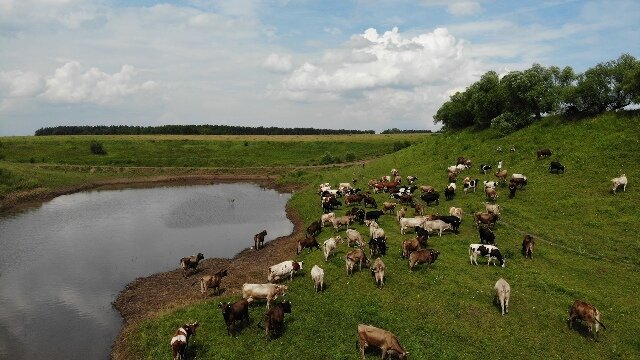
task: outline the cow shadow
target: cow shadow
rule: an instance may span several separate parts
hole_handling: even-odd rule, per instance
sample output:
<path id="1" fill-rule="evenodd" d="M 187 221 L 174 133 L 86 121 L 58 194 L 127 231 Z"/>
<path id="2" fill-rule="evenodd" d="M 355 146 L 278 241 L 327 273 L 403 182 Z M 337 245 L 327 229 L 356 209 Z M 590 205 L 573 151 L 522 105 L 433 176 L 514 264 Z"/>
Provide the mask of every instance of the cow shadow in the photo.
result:
<path id="1" fill-rule="evenodd" d="M 196 268 L 198 269 L 190 270 L 187 276 L 187 278 L 191 278 L 192 276 L 197 275 L 201 273 L 206 269 L 203 268 Z"/>
<path id="2" fill-rule="evenodd" d="M 197 355 L 200 354 L 206 353 L 207 349 L 202 344 L 198 343 L 192 343 L 188 345 L 187 350 L 185 356 L 186 359 L 194 359 L 198 358 Z"/>
<path id="3" fill-rule="evenodd" d="M 583 337 L 587 340 L 589 341 L 593 340 L 598 341 L 598 335 L 595 335 L 595 337 L 592 337 L 592 335 L 589 331 L 589 328 L 585 322 L 579 320 L 575 320 L 573 323 L 572 328 L 569 328 L 569 323 L 567 320 L 566 323 L 569 330 L 577 332 Z"/>

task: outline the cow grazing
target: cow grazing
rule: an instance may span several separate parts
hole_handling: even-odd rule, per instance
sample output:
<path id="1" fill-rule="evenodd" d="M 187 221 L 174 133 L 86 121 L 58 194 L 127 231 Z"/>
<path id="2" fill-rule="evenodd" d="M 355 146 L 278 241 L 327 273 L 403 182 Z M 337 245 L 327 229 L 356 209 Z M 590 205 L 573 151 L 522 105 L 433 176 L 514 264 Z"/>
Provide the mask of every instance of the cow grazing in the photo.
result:
<path id="1" fill-rule="evenodd" d="M 585 322 L 587 326 L 589 334 L 591 334 L 592 338 L 597 341 L 597 338 L 600 325 L 606 329 L 605 325 L 600 320 L 601 315 L 598 309 L 592 305 L 588 303 L 579 300 L 575 300 L 569 310 L 569 318 L 567 321 L 569 328 L 573 328 L 574 321 L 578 319 Z"/>
<path id="2" fill-rule="evenodd" d="M 303 269 L 303 261 L 297 262 L 292 260 L 288 260 L 269 267 L 267 280 L 270 282 L 278 281 L 282 278 L 288 276 L 290 280 L 292 280 L 294 273 L 298 271 Z"/>
<path id="3" fill-rule="evenodd" d="M 321 225 L 321 227 L 324 227 L 325 223 L 332 223 L 332 221 L 335 217 L 335 213 L 333 212 L 332 212 L 325 214 L 321 215 L 320 221 Z"/>
<path id="4" fill-rule="evenodd" d="M 487 203 L 486 202 L 484 203 L 486 212 L 500 216 L 500 205 Z"/>
<path id="5" fill-rule="evenodd" d="M 380 348 L 382 355 L 382 360 L 383 360 L 388 356 L 396 355 L 401 360 L 406 360 L 409 353 L 401 346 L 396 336 L 391 332 L 369 325 L 359 324 L 357 328 L 358 336 L 357 346 L 363 359 L 365 359 L 365 351 L 367 347 L 372 346 Z"/>
<path id="6" fill-rule="evenodd" d="M 188 257 L 182 258 L 181 257 L 180 264 L 181 269 L 182 268 L 183 272 L 183 276 L 186 278 L 188 273 L 190 269 L 197 269 L 197 267 L 200 261 L 204 259 L 204 257 L 202 253 L 198 253 L 197 255 L 192 255 Z"/>
<path id="7" fill-rule="evenodd" d="M 425 263 L 429 265 L 434 263 L 438 257 L 440 253 L 433 249 L 426 249 L 422 250 L 419 250 L 409 253 L 409 265 L 410 271 L 413 271 L 414 267 L 417 265 Z"/>
<path id="8" fill-rule="evenodd" d="M 257 250 L 261 248 L 259 247 L 263 247 L 264 241 L 268 231 L 264 230 L 259 233 L 255 235 L 254 236 L 254 249 Z"/>
<path id="9" fill-rule="evenodd" d="M 369 263 L 367 257 L 362 249 L 355 249 L 348 252 L 345 257 L 346 265 L 346 269 L 348 276 L 352 275 L 355 265 L 358 264 L 359 271 L 361 270 L 363 262 L 366 266 Z"/>
<path id="10" fill-rule="evenodd" d="M 498 214 L 492 213 L 488 213 L 476 212 L 474 215 L 474 219 L 478 227 L 481 224 L 486 224 L 490 226 L 491 227 L 493 227 L 499 218 Z"/>
<path id="11" fill-rule="evenodd" d="M 397 205 L 396 203 L 388 202 L 384 202 L 383 205 L 383 211 L 386 213 L 392 214 L 395 209 L 395 208 Z"/>
<path id="12" fill-rule="evenodd" d="M 430 193 L 435 191 L 435 188 L 432 186 L 428 185 L 419 186 L 422 193 Z"/>
<path id="13" fill-rule="evenodd" d="M 455 183 L 457 180 L 457 173 L 451 172 L 449 173 L 448 174 L 448 182 L 451 183 Z"/>
<path id="14" fill-rule="evenodd" d="M 366 212 L 365 217 L 365 221 L 368 220 L 372 220 L 376 221 L 385 213 L 381 210 L 374 210 Z"/>
<path id="15" fill-rule="evenodd" d="M 550 173 L 555 173 L 559 174 L 561 170 L 564 174 L 565 170 L 565 166 L 560 163 L 561 162 L 556 161 L 552 161 L 550 164 L 549 169 Z"/>
<path id="16" fill-rule="evenodd" d="M 612 184 L 612 193 L 613 191 L 614 195 L 621 186 L 624 192 L 626 192 L 626 186 L 628 182 L 627 178 L 625 174 L 622 174 L 621 176 L 614 178 L 611 180 Z"/>
<path id="17" fill-rule="evenodd" d="M 196 336 L 196 330 L 199 325 L 197 321 L 191 324 L 185 324 L 176 331 L 170 342 L 170 344 L 172 351 L 172 355 L 174 360 L 181 360 L 185 359 L 189 340 L 191 336 Z"/>
<path id="18" fill-rule="evenodd" d="M 439 205 L 439 193 L 434 191 L 432 192 L 423 193 L 420 198 L 429 206 L 430 204 L 435 202 L 436 205 Z"/>
<path id="19" fill-rule="evenodd" d="M 453 199 L 455 195 L 455 190 L 456 188 L 455 183 L 450 183 L 449 186 L 446 187 L 444 191 L 445 199 L 448 200 L 453 200 Z"/>
<path id="20" fill-rule="evenodd" d="M 482 225 L 478 227 L 479 235 L 481 243 L 484 244 L 495 245 L 495 234 L 488 226 Z"/>
<path id="21" fill-rule="evenodd" d="M 349 206 L 361 203 L 365 197 L 364 195 L 360 194 L 356 194 L 352 195 L 349 195 L 345 197 L 345 205 L 348 206 Z"/>
<path id="22" fill-rule="evenodd" d="M 427 246 L 428 239 L 428 235 L 426 236 L 418 236 L 412 239 L 404 240 L 401 245 L 402 247 L 402 258 L 408 258 L 411 253 L 415 251 L 420 250 L 421 246 Z"/>
<path id="23" fill-rule="evenodd" d="M 372 276 L 374 276 L 376 283 L 376 284 L 378 288 L 382 288 L 384 285 L 384 279 L 385 265 L 381 258 L 379 256 L 374 262 L 370 269 L 371 271 Z"/>
<path id="24" fill-rule="evenodd" d="M 462 208 L 455 207 L 451 207 L 449 210 L 449 215 L 456 216 L 461 220 L 462 220 L 463 212 Z"/>
<path id="25" fill-rule="evenodd" d="M 369 242 L 370 252 L 372 257 L 378 255 L 386 255 L 386 252 L 388 248 L 385 236 L 380 236 L 382 237 L 377 237 L 371 238 Z"/>
<path id="26" fill-rule="evenodd" d="M 471 244 L 469 247 L 469 251 L 470 261 L 473 266 L 473 264 L 477 265 L 477 255 L 488 257 L 487 265 L 489 265 L 493 259 L 495 265 L 496 260 L 500 263 L 501 267 L 505 268 L 505 260 L 502 255 L 500 251 L 497 247 L 492 245 L 476 244 Z"/>
<path id="27" fill-rule="evenodd" d="M 288 288 L 286 285 L 274 284 L 269 283 L 263 284 L 252 284 L 244 283 L 242 289 L 242 295 L 243 299 L 266 299 L 267 303 L 266 307 L 269 309 L 271 301 L 276 299 L 279 296 L 284 296 Z"/>
<path id="28" fill-rule="evenodd" d="M 498 179 L 499 182 L 506 182 L 506 179 L 508 174 L 507 170 L 500 170 L 495 173 L 495 175 Z"/>
<path id="29" fill-rule="evenodd" d="M 404 218 L 404 217 L 400 219 L 400 231 L 403 236 L 406 229 L 413 228 L 416 226 L 423 226 L 423 224 L 426 220 L 426 218 L 424 217 Z"/>
<path id="30" fill-rule="evenodd" d="M 217 272 L 213 275 L 209 275 L 203 276 L 200 280 L 200 290 L 204 298 L 206 298 L 208 289 L 213 287 L 214 291 L 212 294 L 217 295 L 219 291 L 222 278 L 228 275 L 228 273 L 226 269 Z"/>
<path id="31" fill-rule="evenodd" d="M 440 220 L 450 225 L 451 225 L 451 229 L 456 233 L 458 233 L 459 232 L 459 228 L 461 224 L 461 218 L 458 217 L 453 215 L 446 216 L 432 215 L 432 219 L 435 220 Z"/>
<path id="32" fill-rule="evenodd" d="M 480 172 L 486 175 L 488 171 L 492 169 L 492 167 L 490 165 L 486 164 L 481 164 L 480 167 Z"/>
<path id="33" fill-rule="evenodd" d="M 425 220 L 422 226 L 428 231 L 431 232 L 438 231 L 440 238 L 441 236 L 443 231 L 448 230 L 452 230 L 454 229 L 453 225 L 445 222 L 445 221 L 438 219 L 434 220 Z M 458 225 L 459 227 L 459 220 L 456 216 L 451 218 L 455 218 Z"/>
<path id="34" fill-rule="evenodd" d="M 346 215 L 347 216 L 335 217 L 333 220 L 333 225 L 335 232 L 339 231 L 340 227 L 344 227 L 347 228 L 349 224 L 353 222 L 355 217 L 354 216 Z"/>
<path id="35" fill-rule="evenodd" d="M 291 304 L 288 300 L 274 305 L 271 309 L 267 310 L 264 316 L 265 324 L 265 332 L 268 341 L 272 339 L 279 336 L 283 332 L 284 328 L 284 313 L 291 313 Z"/>
<path id="36" fill-rule="evenodd" d="M 491 201 L 496 201 L 498 196 L 496 191 L 495 188 L 487 187 L 485 189 L 485 194 L 487 198 L 493 200 Z"/>
<path id="37" fill-rule="evenodd" d="M 367 205 L 369 205 L 373 208 L 378 208 L 378 206 L 375 199 L 373 197 L 369 196 L 368 196 L 363 199 L 364 206 L 366 209 Z"/>
<path id="38" fill-rule="evenodd" d="M 321 221 L 314 221 L 308 226 L 306 231 L 307 237 L 314 237 L 321 233 L 322 226 L 320 222 Z"/>
<path id="39" fill-rule="evenodd" d="M 483 181 L 483 182 L 485 189 L 488 188 L 496 188 L 498 184 L 497 182 L 493 181 Z"/>
<path id="40" fill-rule="evenodd" d="M 540 159 L 548 157 L 552 155 L 552 151 L 550 149 L 546 148 L 542 149 L 538 149 L 536 152 L 537 159 L 540 160 Z"/>
<path id="41" fill-rule="evenodd" d="M 308 235 L 306 237 L 297 240 L 296 254 L 300 254 L 304 248 L 309 249 L 309 253 L 315 246 L 315 248 L 320 249 L 320 245 L 317 241 L 315 236 L 308 236 Z"/>
<path id="42" fill-rule="evenodd" d="M 250 320 L 249 315 L 249 303 L 253 300 L 243 299 L 245 298 L 239 300 L 234 303 L 225 303 L 221 302 L 217 305 L 221 310 L 227 329 L 228 335 L 234 335 L 235 331 L 234 326 L 236 321 L 240 321 L 241 326 L 245 324 L 249 324 Z"/>
<path id="43" fill-rule="evenodd" d="M 475 193 L 477 186 L 479 182 L 479 179 L 475 179 L 473 180 L 465 180 L 463 184 L 463 190 L 466 195 L 469 190 L 473 189 L 474 194 Z"/>
<path id="44" fill-rule="evenodd" d="M 532 236 L 528 234 L 524 236 L 522 243 L 522 253 L 525 258 L 529 258 L 532 259 L 532 255 L 534 250 L 535 242 Z"/>
<path id="45" fill-rule="evenodd" d="M 312 269 L 311 270 L 310 274 L 314 284 L 314 289 L 316 292 L 323 291 L 324 289 L 324 270 L 317 265 L 314 265 Z"/>
<path id="46" fill-rule="evenodd" d="M 362 236 L 357 230 L 353 229 L 347 229 L 346 231 L 346 235 L 348 246 L 355 246 L 359 248 L 364 248 L 365 246 Z"/>
<path id="47" fill-rule="evenodd" d="M 496 283 L 494 287 L 495 289 L 495 297 L 494 299 L 501 308 L 501 311 L 503 316 L 508 313 L 510 294 L 510 285 L 501 277 Z"/>
<path id="48" fill-rule="evenodd" d="M 323 242 L 323 251 L 325 259 L 325 261 L 328 261 L 329 256 L 332 254 L 337 247 L 338 244 L 342 242 L 342 238 L 338 235 L 335 236 Z"/>

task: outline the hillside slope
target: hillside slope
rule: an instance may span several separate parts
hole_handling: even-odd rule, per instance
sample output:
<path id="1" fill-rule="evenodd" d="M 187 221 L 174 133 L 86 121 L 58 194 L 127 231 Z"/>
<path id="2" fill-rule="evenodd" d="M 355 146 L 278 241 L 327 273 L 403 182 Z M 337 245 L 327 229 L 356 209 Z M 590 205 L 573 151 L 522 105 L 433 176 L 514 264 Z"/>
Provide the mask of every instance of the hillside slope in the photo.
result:
<path id="1" fill-rule="evenodd" d="M 459 189 L 454 200 L 429 207 L 427 213 L 447 214 L 450 206 L 463 207 L 465 214 L 460 233 L 432 237 L 428 242 L 442 254 L 434 265 L 409 272 L 406 260 L 400 259 L 400 242 L 414 235 L 401 235 L 394 216 L 384 215 L 379 222 L 386 232 L 390 249 L 384 260 L 387 266 L 386 285 L 383 290 L 376 289 L 370 271 L 355 272 L 351 278 L 345 275 L 344 256 L 348 249 L 342 244 L 336 256 L 325 262 L 320 250 L 306 251 L 297 258 L 304 261 L 304 270 L 289 285 L 287 297 L 293 304 L 293 313 L 286 316 L 286 332 L 275 341 L 265 342 L 263 330 L 255 326 L 264 313 L 262 304 L 251 308 L 252 325 L 237 337 L 228 337 L 215 299 L 162 315 L 143 324 L 131 345 L 138 357 L 152 359 L 167 356 L 167 341 L 176 326 L 190 319 L 201 319 L 202 325 L 192 352 L 200 359 L 269 359 L 285 357 L 304 359 L 359 359 L 359 354 L 355 348 L 357 323 L 367 323 L 393 331 L 414 359 L 442 358 L 461 359 L 486 358 L 550 358 L 567 359 L 606 358 L 636 359 L 640 357 L 640 324 L 636 312 L 640 287 L 640 243 L 638 239 L 640 192 L 634 184 L 640 177 L 640 170 L 634 157 L 640 149 L 640 118 L 607 114 L 597 118 L 569 124 L 550 118 L 504 138 L 495 137 L 490 131 L 448 134 L 428 137 L 421 143 L 382 158 L 367 165 L 321 174 L 299 174 L 312 183 L 307 190 L 295 194 L 290 201 L 308 223 L 320 217 L 319 201 L 315 193 L 318 182 L 325 181 L 335 184 L 357 177 L 362 187 L 368 179 L 388 174 L 391 168 L 398 168 L 402 175 L 416 175 L 420 183 L 433 185 L 441 191 L 446 184 L 446 167 L 453 164 L 458 156 L 472 158 L 475 166 L 461 175 L 493 180 L 493 174 L 482 175 L 478 171 L 477 164 L 504 161 L 503 169 L 528 175 L 529 185 L 509 200 L 507 188 L 500 186 L 498 202 L 503 208 L 502 218 L 496 228 L 497 244 L 507 258 L 505 268 L 469 265 L 468 244 L 480 242 L 470 215 L 487 201 L 481 190 L 466 195 Z M 607 329 L 601 330 L 600 342 L 588 342 L 584 325 L 569 331 L 566 322 L 568 308 L 575 299 L 587 300 L 601 310 Z M 493 285 L 500 276 L 508 281 L 512 288 L 510 313 L 503 317 L 493 302 Z M 314 263 L 324 268 L 327 287 L 325 293 L 314 294 L 309 272 Z M 533 234 L 537 241 L 533 260 L 525 260 L 519 252 L 524 233 Z M 610 179 L 625 172 L 630 181 L 626 193 L 610 194 Z M 548 163 L 556 158 L 566 166 L 566 173 L 557 175 L 548 173 Z M 550 159 L 536 160 L 535 149 L 548 146 L 555 153 Z M 334 235 L 334 230 L 325 228 L 317 238 L 321 242 Z M 388 200 L 388 194 L 376 194 L 378 204 Z M 368 229 L 356 223 L 355 228 L 368 235 Z M 372 350 L 366 358 L 378 358 L 379 354 Z M 236 300 L 238 295 L 221 299 Z M 498 145 L 506 150 L 497 153 Z"/>

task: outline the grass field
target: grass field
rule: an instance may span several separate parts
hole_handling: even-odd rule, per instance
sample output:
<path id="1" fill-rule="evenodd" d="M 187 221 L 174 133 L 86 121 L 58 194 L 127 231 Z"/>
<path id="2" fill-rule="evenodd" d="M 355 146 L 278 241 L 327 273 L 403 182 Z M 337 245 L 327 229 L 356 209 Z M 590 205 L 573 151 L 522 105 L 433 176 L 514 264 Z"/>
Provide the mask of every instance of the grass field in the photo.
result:
<path id="1" fill-rule="evenodd" d="M 446 184 L 445 168 L 461 155 L 474 160 L 474 167 L 462 174 L 483 180 L 495 178 L 492 174 L 481 175 L 476 168 L 479 163 L 495 163 L 501 159 L 509 173 L 523 173 L 529 177 L 529 185 L 511 200 L 505 187 L 498 188 L 502 217 L 496 229 L 497 244 L 507 257 L 505 268 L 469 265 L 468 244 L 480 242 L 470 214 L 481 209 L 485 200 L 481 191 L 465 195 L 459 189 L 454 200 L 429 208 L 427 212 L 445 214 L 450 206 L 463 207 L 465 214 L 460 233 L 431 237 L 429 245 L 442 253 L 434 265 L 409 272 L 407 262 L 400 258 L 400 242 L 414 235 L 401 235 L 394 217 L 385 214 L 380 222 L 387 234 L 390 251 L 383 259 L 387 265 L 386 284 L 383 290 L 376 289 L 372 276 L 365 270 L 346 277 L 343 258 L 348 249 L 342 244 L 336 256 L 326 263 L 318 250 L 290 256 L 304 261 L 305 269 L 289 285 L 288 299 L 293 303 L 293 313 L 286 316 L 286 331 L 279 339 L 267 343 L 258 323 L 264 313 L 263 305 L 251 306 L 252 325 L 236 337 L 227 337 L 217 301 L 235 301 L 239 296 L 225 296 L 160 315 L 141 323 L 130 343 L 133 356 L 146 359 L 170 358 L 168 342 L 175 329 L 186 321 L 198 319 L 202 324 L 191 345 L 190 355 L 199 359 L 269 359 L 291 357 L 299 359 L 356 359 L 360 357 L 355 347 L 357 323 L 366 323 L 393 331 L 413 359 L 471 359 L 486 358 L 509 359 L 640 359 L 640 319 L 638 315 L 640 286 L 639 193 L 634 185 L 640 177 L 640 170 L 634 157 L 640 150 L 640 122 L 638 118 L 610 115 L 568 124 L 549 118 L 502 139 L 491 132 L 464 132 L 435 137 L 372 162 L 366 166 L 327 171 L 291 174 L 282 181 L 301 179 L 311 184 L 307 190 L 295 193 L 290 202 L 309 224 L 321 215 L 316 185 L 325 181 L 335 184 L 358 176 L 363 184 L 396 168 L 404 175 L 416 175 L 420 184 L 432 184 L 441 191 Z M 601 331 L 599 342 L 587 341 L 584 325 L 570 331 L 566 324 L 568 306 L 577 298 L 598 306 L 607 329 Z M 493 285 L 502 276 L 512 285 L 510 313 L 503 317 L 493 302 Z M 324 268 L 327 287 L 324 293 L 314 294 L 309 272 L 314 263 Z M 533 260 L 525 260 L 519 251 L 524 233 L 533 234 L 537 241 Z M 625 193 L 609 194 L 610 179 L 624 172 L 631 181 Z M 566 166 L 566 173 L 557 175 L 548 173 L 548 163 L 556 158 Z M 548 146 L 555 153 L 549 160 L 535 160 L 535 149 Z M 320 243 L 334 234 L 333 229 L 324 229 L 318 238 Z M 495 152 L 498 145 L 507 150 L 514 145 L 516 152 Z M 388 194 L 376 194 L 378 204 L 388 199 Z M 378 358 L 380 354 L 373 351 L 367 354 L 368 359 Z M 356 224 L 355 228 L 367 235 L 367 229 Z"/>

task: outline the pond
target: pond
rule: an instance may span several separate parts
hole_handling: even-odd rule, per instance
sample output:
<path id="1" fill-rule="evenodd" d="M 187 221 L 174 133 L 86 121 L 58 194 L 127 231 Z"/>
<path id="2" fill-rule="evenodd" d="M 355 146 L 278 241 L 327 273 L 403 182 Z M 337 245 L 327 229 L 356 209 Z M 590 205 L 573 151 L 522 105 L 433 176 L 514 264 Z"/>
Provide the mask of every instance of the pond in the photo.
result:
<path id="1" fill-rule="evenodd" d="M 231 257 L 253 244 L 253 235 L 264 229 L 268 232 L 267 241 L 291 234 L 294 225 L 286 218 L 285 205 L 290 196 L 252 184 L 218 184 L 208 185 L 91 191 L 61 196 L 36 208 L 0 218 L 0 358 L 29 359 L 108 359 L 111 346 L 121 328 L 121 318 L 110 304 L 126 284 L 138 277 L 179 268 L 179 258 L 200 252 L 209 257 Z"/>

